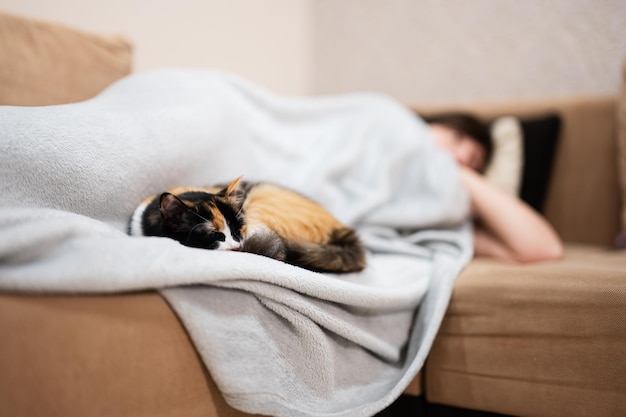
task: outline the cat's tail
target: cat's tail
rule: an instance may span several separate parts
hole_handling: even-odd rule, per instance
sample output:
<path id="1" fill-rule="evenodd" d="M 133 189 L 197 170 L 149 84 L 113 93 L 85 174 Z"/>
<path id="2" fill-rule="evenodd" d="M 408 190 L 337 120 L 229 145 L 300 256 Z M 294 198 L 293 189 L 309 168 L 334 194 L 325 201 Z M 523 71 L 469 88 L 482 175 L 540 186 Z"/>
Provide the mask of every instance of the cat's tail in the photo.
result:
<path id="1" fill-rule="evenodd" d="M 244 240 L 242 251 L 254 253 L 276 259 L 317 272 L 323 272 L 344 273 L 361 271 L 366 267 L 365 253 L 357 234 L 351 229 L 345 227 L 336 229 L 332 232 L 329 241 L 325 243 L 319 243 L 287 241 L 277 234 L 270 231 L 255 234 Z"/>

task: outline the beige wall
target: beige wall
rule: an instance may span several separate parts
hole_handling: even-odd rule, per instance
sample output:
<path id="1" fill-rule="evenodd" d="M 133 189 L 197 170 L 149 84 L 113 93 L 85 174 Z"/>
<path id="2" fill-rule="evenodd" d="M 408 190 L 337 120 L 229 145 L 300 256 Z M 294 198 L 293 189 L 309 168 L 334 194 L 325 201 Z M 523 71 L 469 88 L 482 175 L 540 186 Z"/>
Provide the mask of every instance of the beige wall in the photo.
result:
<path id="1" fill-rule="evenodd" d="M 130 39 L 135 47 L 135 71 L 164 66 L 212 67 L 236 73 L 281 93 L 302 94 L 310 91 L 311 75 L 311 0 L 102 0 L 0 0 L 0 10 L 59 22 L 90 31 L 95 31 L 105 34 L 120 34 Z"/>
<path id="2" fill-rule="evenodd" d="M 317 0 L 314 9 L 313 93 L 332 93 L 366 89 L 388 93 L 402 100 L 414 103 L 512 99 L 593 94 L 616 93 L 620 84 L 620 70 L 626 54 L 626 0 L 435 0 Z"/>
<path id="3" fill-rule="evenodd" d="M 362 90 L 372 90 L 390 94 L 404 101 L 414 103 L 526 98 L 612 93 L 618 91 L 620 69 L 626 54 L 626 0 L 225 0 L 0 0 L 0 10 L 61 22 L 90 31 L 121 34 L 131 39 L 135 46 L 135 71 L 164 66 L 214 67 L 236 73 L 281 93 L 294 94 L 320 94 Z"/>

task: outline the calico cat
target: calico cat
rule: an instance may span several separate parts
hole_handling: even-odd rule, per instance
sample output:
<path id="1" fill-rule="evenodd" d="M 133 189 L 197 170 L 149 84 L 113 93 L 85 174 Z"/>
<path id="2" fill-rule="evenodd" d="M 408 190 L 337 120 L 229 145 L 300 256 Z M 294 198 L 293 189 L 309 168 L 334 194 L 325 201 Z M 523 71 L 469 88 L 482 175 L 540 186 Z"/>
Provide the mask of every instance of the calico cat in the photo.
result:
<path id="1" fill-rule="evenodd" d="M 342 224 L 320 205 L 297 193 L 274 184 L 243 182 L 240 177 L 228 185 L 200 188 L 183 187 L 170 190 L 160 195 L 148 198 L 134 212 L 129 227 L 130 234 L 136 236 L 159 236 L 172 238 L 187 246 L 199 248 L 250 252 L 279 260 L 314 271 L 339 273 L 361 271 L 365 266 L 365 254 L 356 232 Z"/>

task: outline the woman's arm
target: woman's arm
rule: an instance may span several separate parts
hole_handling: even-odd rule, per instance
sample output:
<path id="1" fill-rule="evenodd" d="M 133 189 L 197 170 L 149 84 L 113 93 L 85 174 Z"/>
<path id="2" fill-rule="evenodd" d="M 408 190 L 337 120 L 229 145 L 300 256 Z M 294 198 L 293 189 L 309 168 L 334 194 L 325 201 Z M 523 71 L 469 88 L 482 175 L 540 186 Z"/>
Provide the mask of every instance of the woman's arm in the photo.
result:
<path id="1" fill-rule="evenodd" d="M 545 219 L 522 201 L 501 191 L 490 184 L 479 174 L 468 168 L 460 167 L 462 180 L 468 189 L 470 194 L 472 205 L 472 210 L 477 220 L 475 239 L 475 252 L 477 256 L 488 256 L 500 259 L 518 262 L 533 262 L 561 258 L 563 251 L 562 242 L 554 230 Z"/>

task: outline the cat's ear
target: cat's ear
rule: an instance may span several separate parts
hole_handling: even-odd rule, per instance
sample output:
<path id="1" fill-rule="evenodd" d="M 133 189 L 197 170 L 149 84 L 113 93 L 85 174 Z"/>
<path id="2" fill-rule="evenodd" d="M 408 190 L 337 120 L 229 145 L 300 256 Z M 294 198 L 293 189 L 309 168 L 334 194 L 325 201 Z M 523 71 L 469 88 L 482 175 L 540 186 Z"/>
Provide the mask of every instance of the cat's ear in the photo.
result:
<path id="1" fill-rule="evenodd" d="M 240 176 L 228 185 L 225 190 L 225 195 L 230 203 L 234 206 L 240 208 L 243 204 L 245 197 L 245 191 L 243 185 L 241 181 L 244 176 Z"/>
<path id="2" fill-rule="evenodd" d="M 185 214 L 189 209 L 179 198 L 174 195 L 166 192 L 160 195 L 160 213 L 165 222 L 172 225 L 176 225 L 180 224 Z"/>

